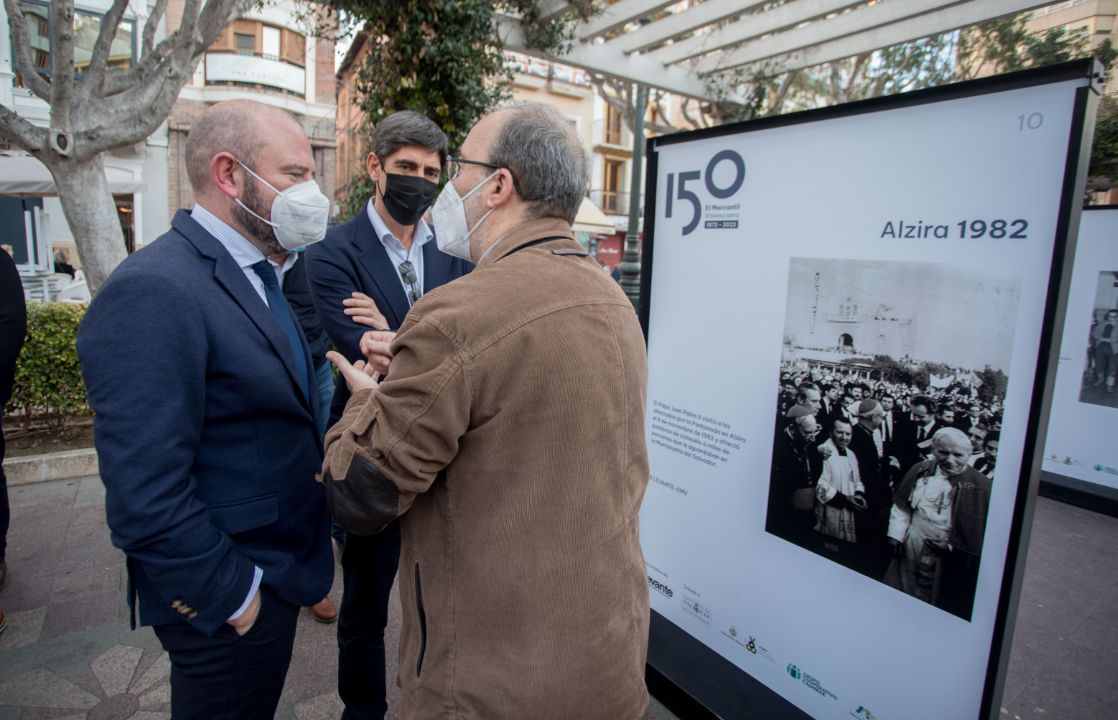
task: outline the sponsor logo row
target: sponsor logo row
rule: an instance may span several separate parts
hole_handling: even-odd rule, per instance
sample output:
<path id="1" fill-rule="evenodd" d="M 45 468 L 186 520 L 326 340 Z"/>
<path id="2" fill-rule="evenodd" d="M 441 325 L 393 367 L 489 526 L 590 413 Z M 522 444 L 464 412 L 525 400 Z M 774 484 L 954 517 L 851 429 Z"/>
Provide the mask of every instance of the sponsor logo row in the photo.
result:
<path id="1" fill-rule="evenodd" d="M 776 658 L 752 635 L 742 632 L 733 624 L 724 629 L 720 633 L 750 654 L 776 664 Z M 787 676 L 809 690 L 832 701 L 838 701 L 837 695 L 825 687 L 819 679 L 801 669 L 797 663 L 789 662 L 786 666 Z M 711 625 L 713 617 L 712 611 L 689 594 L 684 594 L 680 599 L 681 607 L 691 616 L 705 625 Z M 666 598 L 672 599 L 677 595 L 673 588 L 661 580 L 648 576 L 649 587 Z M 877 716 L 862 704 L 849 711 L 849 716 L 858 720 L 878 720 Z"/>

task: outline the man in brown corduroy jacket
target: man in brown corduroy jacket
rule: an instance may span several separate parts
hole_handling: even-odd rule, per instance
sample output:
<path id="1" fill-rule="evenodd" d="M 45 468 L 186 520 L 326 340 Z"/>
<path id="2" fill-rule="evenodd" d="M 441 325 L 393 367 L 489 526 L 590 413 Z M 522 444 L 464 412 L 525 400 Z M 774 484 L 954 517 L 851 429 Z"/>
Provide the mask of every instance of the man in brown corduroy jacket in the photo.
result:
<path id="1" fill-rule="evenodd" d="M 403 612 L 399 672 L 402 718 L 483 718 L 487 720 L 636 720 L 649 702 L 643 680 L 649 617 L 647 582 L 638 533 L 638 513 L 649 475 L 644 430 L 646 359 L 643 336 L 630 301 L 573 238 L 571 224 L 587 187 L 587 161 L 576 135 L 560 115 L 543 106 L 518 106 L 483 117 L 462 145 L 463 158 L 447 158 L 450 182 L 432 211 L 439 248 L 477 263 L 474 272 L 427 294 L 414 305 L 398 333 L 369 332 L 361 343 L 371 362 L 352 365 L 333 355 L 354 392 L 341 419 L 329 432 L 323 474 L 333 512 L 351 533 L 372 533 L 400 515 L 403 540 L 399 576 Z M 378 386 L 373 371 L 388 373 Z"/>

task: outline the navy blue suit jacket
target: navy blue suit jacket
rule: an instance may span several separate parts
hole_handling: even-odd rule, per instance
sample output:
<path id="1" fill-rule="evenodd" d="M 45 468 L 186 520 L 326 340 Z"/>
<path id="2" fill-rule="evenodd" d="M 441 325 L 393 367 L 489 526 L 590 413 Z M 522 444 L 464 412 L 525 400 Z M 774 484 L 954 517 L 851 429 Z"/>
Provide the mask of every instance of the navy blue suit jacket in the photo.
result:
<path id="1" fill-rule="evenodd" d="M 390 330 L 398 330 L 410 307 L 398 273 L 397 264 L 386 252 L 370 221 L 367 204 L 347 222 L 331 228 L 323 241 L 308 248 L 305 253 L 308 275 L 315 306 L 323 326 L 339 352 L 351 362 L 364 358 L 358 346 L 362 335 L 372 328 L 356 323 L 344 313 L 343 299 L 349 299 L 353 291 L 361 292 L 372 298 L 387 321 Z M 433 240 L 422 246 L 424 271 L 423 289 L 428 292 L 469 272 L 473 265 L 441 252 Z M 330 424 L 334 424 L 341 415 L 350 394 L 345 382 L 339 376 L 331 409 Z"/>
<path id="2" fill-rule="evenodd" d="M 263 569 L 263 583 L 292 604 L 307 606 L 322 600 L 332 584 L 333 562 L 323 490 L 313 478 L 321 463 L 321 444 L 313 417 L 314 400 L 303 396 L 285 332 L 229 253 L 185 211 L 178 212 L 168 233 L 126 259 L 111 275 L 90 306 L 78 333 L 78 347 L 90 405 L 95 413 L 95 439 L 113 543 L 127 554 L 130 579 L 138 597 L 141 623 L 154 625 L 186 621 L 208 635 L 216 631 L 245 601 L 257 566 Z"/>

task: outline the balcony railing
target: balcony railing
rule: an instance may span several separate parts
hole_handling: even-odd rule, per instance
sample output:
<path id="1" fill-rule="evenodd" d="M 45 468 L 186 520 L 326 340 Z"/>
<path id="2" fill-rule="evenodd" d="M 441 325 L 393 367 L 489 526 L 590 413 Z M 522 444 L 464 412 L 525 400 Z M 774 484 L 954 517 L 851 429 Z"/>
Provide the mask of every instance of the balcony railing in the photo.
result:
<path id="1" fill-rule="evenodd" d="M 604 212 L 611 215 L 618 215 L 627 216 L 629 212 L 629 192 L 614 191 L 602 189 L 594 189 L 589 192 L 590 199 Z"/>
<path id="2" fill-rule="evenodd" d="M 301 65 L 261 53 L 241 54 L 245 51 L 210 51 L 206 53 L 205 70 L 206 85 L 231 83 L 238 84 L 258 85 L 281 90 L 300 96 L 306 95 L 306 69 Z"/>

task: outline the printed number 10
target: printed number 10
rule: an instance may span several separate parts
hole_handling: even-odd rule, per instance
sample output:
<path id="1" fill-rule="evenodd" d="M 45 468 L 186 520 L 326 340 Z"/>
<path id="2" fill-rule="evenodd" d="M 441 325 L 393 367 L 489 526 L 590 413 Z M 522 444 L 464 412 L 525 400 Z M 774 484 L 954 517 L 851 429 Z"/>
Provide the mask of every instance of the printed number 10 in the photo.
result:
<path id="1" fill-rule="evenodd" d="M 1019 131 L 1030 130 L 1038 130 L 1043 124 L 1044 118 L 1042 113 L 1035 112 L 1028 115 L 1021 115 L 1017 116 Z"/>
<path id="2" fill-rule="evenodd" d="M 703 177 L 706 189 L 714 197 L 720 199 L 729 198 L 741 188 L 745 177 L 745 163 L 737 152 L 730 150 L 724 150 L 712 156 L 705 169 L 705 174 L 697 170 L 667 174 L 665 218 L 671 218 L 673 211 L 673 201 L 677 199 L 688 202 L 692 207 L 692 217 L 683 229 L 682 233 L 685 237 L 695 230 L 701 217 L 702 205 L 698 196 L 686 188 L 687 183 Z M 729 161 L 734 167 L 734 178 L 726 187 L 720 187 L 715 184 L 713 177 L 714 170 L 721 161 Z M 679 179 L 677 192 L 675 182 L 677 174 Z"/>

